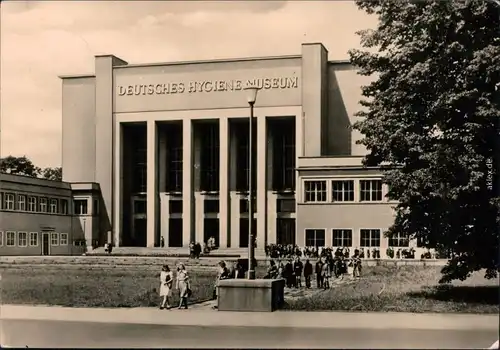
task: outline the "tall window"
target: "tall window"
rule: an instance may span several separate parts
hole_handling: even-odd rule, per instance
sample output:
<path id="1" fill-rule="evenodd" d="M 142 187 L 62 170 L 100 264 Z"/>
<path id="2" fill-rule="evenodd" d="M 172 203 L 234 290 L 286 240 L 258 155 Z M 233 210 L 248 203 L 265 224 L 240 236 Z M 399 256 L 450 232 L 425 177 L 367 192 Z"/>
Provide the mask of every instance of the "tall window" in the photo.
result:
<path id="1" fill-rule="evenodd" d="M 352 230 L 348 229 L 333 229 L 332 232 L 332 238 L 333 246 L 336 247 L 352 247 Z"/>
<path id="2" fill-rule="evenodd" d="M 326 202 L 327 198 L 327 184 L 326 180 L 308 180 L 304 182 L 305 198 L 305 202 Z"/>
<path id="3" fill-rule="evenodd" d="M 332 201 L 337 202 L 354 201 L 354 180 L 344 180 L 340 181 L 334 180 L 332 183 Z"/>
<path id="4" fill-rule="evenodd" d="M 19 212 L 20 211 L 26 211 L 26 196 L 24 195 L 18 195 L 18 201 L 17 203 Z"/>
<path id="5" fill-rule="evenodd" d="M 305 230 L 306 242 L 306 246 L 311 247 L 324 247 L 325 245 L 325 230 L 323 229 L 307 229 Z"/>
<path id="6" fill-rule="evenodd" d="M 38 246 L 38 232 L 30 232 L 30 246 Z"/>
<path id="7" fill-rule="evenodd" d="M 9 210 L 14 210 L 14 206 L 15 198 L 14 194 L 8 193 L 6 193 L 5 196 L 4 205 L 4 209 Z"/>
<path id="8" fill-rule="evenodd" d="M 75 215 L 87 215 L 88 213 L 88 201 L 85 199 L 76 199 L 78 200 L 74 200 L 74 207 Z"/>
<path id="9" fill-rule="evenodd" d="M 41 197 L 40 196 L 39 202 L 40 206 L 40 210 L 39 211 L 43 213 L 46 213 L 48 208 L 47 207 L 47 198 Z"/>
<path id="10" fill-rule="evenodd" d="M 133 126 L 131 131 L 131 140 L 133 140 L 132 163 L 133 167 L 132 182 L 132 191 L 135 193 L 145 193 L 147 190 L 147 135 L 146 127 L 142 126 Z"/>
<path id="11" fill-rule="evenodd" d="M 271 125 L 273 140 L 273 190 L 279 191 L 286 190 L 295 190 L 295 170 L 296 166 L 295 161 L 296 155 L 295 144 L 296 142 L 295 121 L 292 117 L 288 119 L 272 121 Z"/>
<path id="12" fill-rule="evenodd" d="M 68 234 L 66 233 L 61 233 L 60 236 L 60 243 L 59 243 L 61 246 L 66 245 L 68 245 Z"/>
<path id="13" fill-rule="evenodd" d="M 31 195 L 28 199 L 28 211 L 31 212 L 36 212 L 37 210 L 37 198 L 32 196 Z"/>
<path id="14" fill-rule="evenodd" d="M 167 168 L 167 175 L 166 188 L 167 192 L 181 192 L 183 183 L 183 150 L 182 127 L 182 123 L 175 123 L 165 128 L 167 144 L 166 160 Z"/>
<path id="15" fill-rule="evenodd" d="M 61 199 L 60 202 L 60 213 L 64 215 L 68 214 L 68 200 L 64 199 Z"/>
<path id="16" fill-rule="evenodd" d="M 56 199 L 50 199 L 50 207 L 49 212 L 54 214 L 58 212 L 58 200 Z"/>
<path id="17" fill-rule="evenodd" d="M 360 180 L 360 201 L 382 201 L 382 180 Z"/>
<path id="18" fill-rule="evenodd" d="M 51 235 L 51 244 L 52 246 L 56 246 L 59 245 L 59 237 L 58 233 L 54 232 L 52 232 Z"/>
<path id="19" fill-rule="evenodd" d="M 360 246 L 363 247 L 380 247 L 380 244 L 381 234 L 379 229 L 361 229 L 360 232 L 360 241 L 361 239 Z"/>
<path id="20" fill-rule="evenodd" d="M 238 171 L 236 173 L 236 187 L 238 191 L 247 191 L 248 187 L 250 174 L 249 169 L 249 122 L 247 121 L 245 122 L 237 122 L 233 124 L 235 128 L 235 134 L 237 147 L 236 152 L 236 162 Z M 254 142 L 252 146 L 253 152 L 256 153 L 257 151 L 256 142 Z M 252 186 L 255 190 L 256 186 L 256 176 L 254 176 Z M 253 128 L 256 129 L 256 122 Z"/>
<path id="21" fill-rule="evenodd" d="M 15 241 L 16 233 L 12 231 L 7 231 L 6 234 L 6 246 L 15 246 Z"/>
<path id="22" fill-rule="evenodd" d="M 201 124 L 199 128 L 201 136 L 201 187 L 201 191 L 219 191 L 219 159 L 220 155 L 219 148 L 219 127 L 218 123 L 209 123 L 205 124 Z"/>
<path id="23" fill-rule="evenodd" d="M 18 246 L 21 247 L 27 247 L 27 232 L 18 232 Z"/>
<path id="24" fill-rule="evenodd" d="M 407 235 L 405 234 L 398 233 L 398 234 L 391 237 L 389 237 L 389 242 L 388 242 L 390 247 L 409 247 L 409 239 Z"/>

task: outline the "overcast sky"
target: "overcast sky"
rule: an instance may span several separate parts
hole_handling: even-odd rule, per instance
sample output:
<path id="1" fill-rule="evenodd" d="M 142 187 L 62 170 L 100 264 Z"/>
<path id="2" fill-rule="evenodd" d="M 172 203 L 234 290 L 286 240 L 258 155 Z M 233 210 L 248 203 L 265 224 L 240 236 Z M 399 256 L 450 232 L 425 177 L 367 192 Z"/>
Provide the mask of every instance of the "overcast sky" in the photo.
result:
<path id="1" fill-rule="evenodd" d="M 113 54 L 131 63 L 166 62 L 170 61 L 300 54 L 302 42 L 322 42 L 329 51 L 329 60 L 348 59 L 347 50 L 359 46 L 359 38 L 354 32 L 375 26 L 376 20 L 359 11 L 352 1 L 291 1 L 287 2 L 259 1 L 223 1 L 219 2 L 199 1 L 119 1 L 113 2 L 95 1 L 1 1 L 1 79 L 1 155 L 26 155 L 41 167 L 61 165 L 61 83 L 57 75 L 94 73 L 94 54 Z"/>

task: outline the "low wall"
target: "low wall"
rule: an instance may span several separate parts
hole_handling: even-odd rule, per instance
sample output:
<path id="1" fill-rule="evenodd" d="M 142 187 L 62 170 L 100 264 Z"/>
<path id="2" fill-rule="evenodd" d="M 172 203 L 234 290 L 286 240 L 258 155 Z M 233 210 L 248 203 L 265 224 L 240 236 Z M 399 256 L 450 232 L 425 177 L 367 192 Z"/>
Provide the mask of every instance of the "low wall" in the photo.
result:
<path id="1" fill-rule="evenodd" d="M 284 303 L 284 295 L 285 279 L 258 279 L 252 280 L 238 279 L 219 280 L 218 291 L 218 311 L 225 311 L 261 312 L 272 312 L 282 307 Z"/>

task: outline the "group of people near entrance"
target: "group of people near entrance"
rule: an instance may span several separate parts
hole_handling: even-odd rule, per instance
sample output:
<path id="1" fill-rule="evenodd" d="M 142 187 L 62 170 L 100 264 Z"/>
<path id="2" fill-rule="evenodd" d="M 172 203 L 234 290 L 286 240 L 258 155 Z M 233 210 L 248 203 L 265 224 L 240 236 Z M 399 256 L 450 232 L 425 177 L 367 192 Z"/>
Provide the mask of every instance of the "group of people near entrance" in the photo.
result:
<path id="1" fill-rule="evenodd" d="M 297 257 L 301 257 L 317 259 L 324 256 L 332 255 L 338 255 L 342 254 L 346 258 L 350 257 L 350 247 L 301 247 L 294 245 L 268 244 L 265 248 L 266 257 L 274 259 L 286 259 L 290 258 L 294 259 Z M 380 249 L 375 247 L 371 249 L 363 248 L 357 249 L 359 258 L 363 259 L 366 258 L 380 259 Z"/>
<path id="2" fill-rule="evenodd" d="M 172 308 L 170 302 L 172 295 L 173 286 L 178 291 L 180 299 L 178 309 L 188 309 L 188 299 L 191 295 L 191 283 L 188 272 L 183 264 L 179 264 L 177 268 L 177 273 L 175 277 L 168 265 L 164 265 L 160 274 L 160 289 L 159 293 L 162 300 L 160 306 L 160 310 L 166 309 L 168 310 Z"/>
<path id="3" fill-rule="evenodd" d="M 314 274 L 316 276 L 317 288 L 321 288 L 326 289 L 330 288 L 330 282 L 332 278 L 341 279 L 352 270 L 351 274 L 355 279 L 361 276 L 362 265 L 359 250 L 356 249 L 353 256 L 350 258 L 345 256 L 342 252 L 338 251 L 335 255 L 324 255 L 316 262 L 314 268 L 308 257 L 304 265 L 298 256 L 294 259 L 290 258 L 285 262 L 281 260 L 276 263 L 272 259 L 265 278 L 272 279 L 282 278 L 285 279 L 287 288 L 298 288 L 302 287 L 302 277 L 304 277 L 305 287 L 311 289 L 311 279 Z"/>

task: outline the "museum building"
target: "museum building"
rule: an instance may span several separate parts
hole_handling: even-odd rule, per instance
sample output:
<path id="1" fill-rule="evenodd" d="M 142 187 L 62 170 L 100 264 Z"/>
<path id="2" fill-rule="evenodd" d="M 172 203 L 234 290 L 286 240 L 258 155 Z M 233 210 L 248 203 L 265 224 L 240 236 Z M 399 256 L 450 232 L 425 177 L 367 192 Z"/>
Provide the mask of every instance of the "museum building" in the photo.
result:
<path id="1" fill-rule="evenodd" d="M 62 76 L 63 182 L 98 184 L 100 209 L 97 222 L 86 235 L 88 245 L 99 245 L 111 240 L 116 246 L 169 247 L 187 247 L 191 241 L 206 242 L 212 236 L 221 250 L 248 247 L 248 230 L 250 215 L 254 222 L 258 250 L 271 243 L 320 246 L 379 247 L 383 256 L 387 246 L 403 247 L 413 244 L 401 236 L 389 240 L 382 235 L 394 220 L 393 205 L 385 197 L 387 189 L 377 168 L 362 168 L 361 160 L 367 150 L 355 142 L 362 136 L 352 128 L 361 97 L 361 86 L 369 83 L 369 78 L 358 75 L 348 61 L 328 61 L 328 52 L 321 43 L 302 44 L 300 55 L 288 56 L 148 64 L 130 64 L 112 55 L 96 56 L 94 74 Z M 256 156 L 255 173 L 255 211 L 248 216 L 249 134 L 249 110 L 245 87 L 259 87 L 255 105 L 253 123 L 256 132 L 252 150 Z"/>

